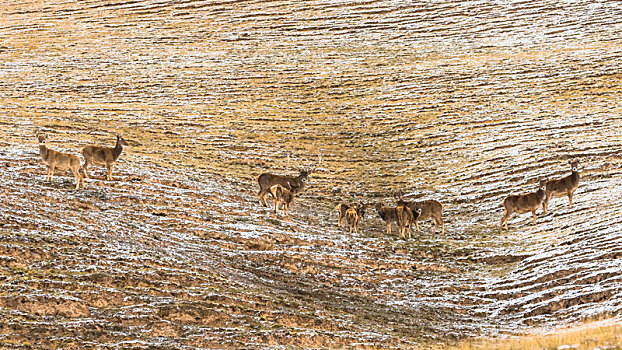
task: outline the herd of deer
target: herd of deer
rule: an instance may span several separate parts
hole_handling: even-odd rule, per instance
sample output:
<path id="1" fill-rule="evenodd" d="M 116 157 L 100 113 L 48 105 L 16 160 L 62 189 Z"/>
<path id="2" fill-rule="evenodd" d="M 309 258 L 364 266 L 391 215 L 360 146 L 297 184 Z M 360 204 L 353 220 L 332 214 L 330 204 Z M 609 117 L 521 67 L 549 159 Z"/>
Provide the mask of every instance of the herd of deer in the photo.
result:
<path id="1" fill-rule="evenodd" d="M 571 208 L 573 195 L 579 184 L 578 161 L 572 158 L 569 162 L 571 169 L 571 174 L 560 179 L 541 178 L 537 192 L 518 195 L 511 195 L 505 198 L 503 204 L 505 212 L 498 229 L 508 228 L 507 223 L 513 213 L 532 213 L 534 224 L 536 224 L 536 211 L 542 204 L 544 213 L 548 214 L 548 203 L 553 196 L 558 197 L 568 196 Z M 428 200 L 417 202 L 403 201 L 403 192 L 399 191 L 393 193 L 397 201 L 396 206 L 384 206 L 382 202 L 373 204 L 380 218 L 386 223 L 387 234 L 391 234 L 391 223 L 397 223 L 400 237 L 405 239 L 408 232 L 408 238 L 412 238 L 412 224 L 420 232 L 418 221 L 432 219 L 434 223 L 433 235 L 441 225 L 441 234 L 444 234 L 444 223 L 442 219 L 443 204 L 435 200 Z M 273 198 L 275 215 L 278 215 L 279 207 L 283 205 L 285 215 L 289 218 L 289 211 L 293 209 L 294 197 L 303 190 L 308 177 L 315 168 L 302 170 L 298 176 L 275 175 L 270 173 L 263 173 L 257 179 L 260 188 L 258 193 L 259 203 L 269 207 L 266 198 L 270 193 Z M 366 209 L 372 205 L 368 203 L 361 203 L 354 205 L 341 203 L 336 206 L 338 226 L 343 227 L 348 224 L 351 233 L 358 233 L 359 224 L 365 213 Z"/>
<path id="2" fill-rule="evenodd" d="M 88 179 L 87 169 L 90 164 L 97 165 L 105 165 L 107 168 L 107 180 L 112 180 L 112 165 L 117 160 L 121 153 L 123 148 L 128 143 L 118 134 L 115 147 L 87 146 L 82 149 L 82 154 L 85 161 L 82 166 L 78 156 L 49 149 L 45 143 L 48 135 L 43 134 L 38 135 L 39 149 L 39 153 L 44 163 L 47 167 L 46 176 L 46 181 L 51 181 L 55 170 L 65 171 L 70 169 L 75 177 L 76 183 L 75 189 L 79 189 L 81 184 L 84 189 L 84 178 Z M 81 176 L 81 171 L 85 176 Z"/>
<path id="3" fill-rule="evenodd" d="M 84 160 L 83 166 L 77 156 L 52 150 L 45 145 L 46 135 L 38 135 L 40 156 L 47 167 L 46 180 L 51 181 L 55 170 L 71 170 L 76 180 L 76 189 L 84 188 L 84 177 L 88 178 L 87 169 L 89 165 L 105 165 L 107 169 L 107 180 L 112 180 L 112 165 L 118 158 L 127 142 L 118 134 L 115 147 L 87 146 L 82 149 Z M 573 195 L 579 184 L 579 162 L 572 158 L 569 162 L 571 169 L 571 174 L 560 179 L 540 179 L 538 190 L 532 193 L 507 196 L 503 203 L 505 213 L 500 222 L 499 229 L 508 228 L 507 222 L 513 213 L 532 213 L 534 225 L 536 222 L 536 211 L 542 204 L 544 214 L 548 214 L 548 203 L 553 196 L 558 197 L 568 196 L 571 208 Z M 428 200 L 417 202 L 403 201 L 403 192 L 399 191 L 393 194 L 397 200 L 396 206 L 392 207 L 377 203 L 373 204 L 381 219 L 386 223 L 387 234 L 391 234 L 391 223 L 397 222 L 400 238 L 412 237 L 412 224 L 420 232 L 418 221 L 432 219 L 434 223 L 433 235 L 440 224 L 442 235 L 445 230 L 442 218 L 443 204 L 435 200 Z M 263 173 L 257 179 L 260 188 L 257 195 L 260 203 L 269 208 L 267 200 L 268 193 L 273 197 L 274 211 L 277 216 L 281 205 L 285 214 L 289 219 L 289 213 L 293 208 L 295 196 L 302 191 L 308 178 L 321 162 L 321 154 L 318 163 L 315 167 L 302 170 L 298 176 L 288 176 Z M 352 205 L 342 203 L 336 206 L 339 227 L 345 227 L 346 221 L 352 233 L 359 233 L 359 224 L 371 203 L 363 203 Z"/>

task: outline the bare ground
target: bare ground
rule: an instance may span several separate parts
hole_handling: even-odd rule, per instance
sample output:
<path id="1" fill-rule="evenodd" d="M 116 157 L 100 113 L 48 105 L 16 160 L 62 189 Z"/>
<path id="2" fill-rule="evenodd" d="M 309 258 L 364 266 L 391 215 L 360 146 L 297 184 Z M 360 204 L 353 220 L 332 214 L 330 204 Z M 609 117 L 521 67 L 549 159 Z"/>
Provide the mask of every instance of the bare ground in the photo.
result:
<path id="1" fill-rule="evenodd" d="M 0 187 L 0 343 L 3 347 L 70 348 L 246 348 L 278 346 L 328 348 L 405 347 L 472 336 L 516 333 L 620 314 L 621 309 L 622 205 L 620 74 L 622 41 L 618 35 L 622 14 L 615 1 L 472 3 L 446 1 L 405 5 L 389 2 L 210 2 L 106 1 L 51 4 L 35 1 L 3 4 L 0 26 Z M 336 230 L 335 205 L 341 201 L 390 201 L 393 189 L 403 189 L 411 198 L 433 198 L 445 202 L 446 236 L 431 236 L 429 222 L 411 242 L 386 235 L 376 214 L 368 211 L 359 236 Z M 89 143 L 111 144 L 117 131 L 131 141 L 114 170 L 115 181 L 107 182 L 102 169 L 83 191 L 72 191 L 72 177 L 59 173 L 51 184 L 44 181 L 44 167 L 37 158 L 36 132 L 50 133 L 50 147 L 76 153 Z M 570 157 L 582 161 L 581 182 L 571 209 L 566 199 L 552 199 L 551 212 L 534 226 L 527 215 L 512 217 L 509 232 L 498 233 L 503 196 L 532 191 L 539 176 L 565 177 Z M 323 161 L 300 198 L 292 222 L 276 219 L 257 204 L 255 177 L 266 170 L 287 174 L 314 163 L 321 152 Z"/>

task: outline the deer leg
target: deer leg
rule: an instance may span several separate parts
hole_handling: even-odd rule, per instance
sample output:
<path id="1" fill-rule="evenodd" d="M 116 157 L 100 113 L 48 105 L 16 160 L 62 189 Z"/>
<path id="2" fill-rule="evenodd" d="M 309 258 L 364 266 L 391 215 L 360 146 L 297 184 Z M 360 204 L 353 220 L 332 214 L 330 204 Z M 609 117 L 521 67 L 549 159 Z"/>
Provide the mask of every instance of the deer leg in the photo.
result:
<path id="1" fill-rule="evenodd" d="M 267 193 L 264 193 L 262 197 L 260 199 L 260 204 L 262 199 L 263 201 L 263 206 L 269 208 L 269 205 L 267 201 Z"/>
<path id="2" fill-rule="evenodd" d="M 418 223 L 418 221 L 415 221 L 416 228 L 418 233 L 420 233 L 420 229 Z"/>
<path id="3" fill-rule="evenodd" d="M 389 221 L 387 224 L 387 234 L 390 235 L 391 233 L 391 229 Z"/>
<path id="4" fill-rule="evenodd" d="M 276 198 L 275 197 L 273 201 L 274 209 L 274 215 L 277 216 L 278 214 L 279 203 L 278 202 Z"/>
<path id="5" fill-rule="evenodd" d="M 441 235 L 444 235 L 444 223 L 442 219 L 442 218 L 439 217 L 438 220 L 441 226 Z"/>
<path id="6" fill-rule="evenodd" d="M 76 186 L 75 188 L 76 190 L 79 189 L 80 185 L 81 177 L 78 169 L 72 169 L 72 171 L 75 177 L 76 182 Z"/>
<path id="7" fill-rule="evenodd" d="M 112 178 L 112 164 L 108 164 L 110 165 L 107 165 L 107 179 L 110 181 L 114 180 Z"/>
<path id="8" fill-rule="evenodd" d="M 532 213 L 534 225 L 535 225 L 537 224 L 536 219 L 536 215 L 535 210 L 536 209 L 532 210 Z"/>
<path id="9" fill-rule="evenodd" d="M 552 192 L 551 192 L 546 195 L 544 200 L 543 203 L 543 208 L 544 214 L 548 214 L 548 205 L 550 200 L 552 196 Z"/>
<path id="10" fill-rule="evenodd" d="M 88 161 L 85 160 L 85 162 L 82 168 L 83 173 L 85 178 L 89 178 L 88 174 L 87 173 L 87 169 L 89 164 Z"/>
<path id="11" fill-rule="evenodd" d="M 51 166 L 50 168 L 49 177 L 49 182 L 52 182 L 53 178 L 54 170 L 55 170 L 55 166 Z"/>
<path id="12" fill-rule="evenodd" d="M 500 225 L 500 231 L 504 230 L 503 229 L 503 225 L 505 224 L 505 227 L 507 231 L 508 229 L 507 223 L 509 216 L 509 214 L 507 210 L 506 211 L 504 215 L 501 220 Z"/>
<path id="13" fill-rule="evenodd" d="M 262 206 L 270 208 L 266 198 L 268 193 L 266 189 L 261 188 L 257 194 L 259 202 Z"/>
<path id="14" fill-rule="evenodd" d="M 573 192 L 572 191 L 568 191 L 569 203 L 570 208 L 572 208 L 573 204 L 572 200 L 573 194 Z"/>

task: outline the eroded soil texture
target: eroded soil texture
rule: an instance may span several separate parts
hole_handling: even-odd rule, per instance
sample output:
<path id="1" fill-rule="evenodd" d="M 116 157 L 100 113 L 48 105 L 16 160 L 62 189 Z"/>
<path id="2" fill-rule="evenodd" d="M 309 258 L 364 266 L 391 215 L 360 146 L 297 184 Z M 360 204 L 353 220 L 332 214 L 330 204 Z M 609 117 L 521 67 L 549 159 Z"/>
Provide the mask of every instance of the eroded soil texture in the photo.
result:
<path id="1" fill-rule="evenodd" d="M 430 1 L 410 3 L 390 1 L 3 1 L 0 17 L 0 348 L 262 348 L 266 347 L 361 348 L 404 348 L 474 336 L 489 336 L 539 331 L 591 319 L 617 317 L 622 309 L 622 140 L 621 131 L 622 6 L 616 1 Z M 399 239 L 395 224 L 390 236 L 373 208 L 367 210 L 358 235 L 337 228 L 335 205 L 342 202 L 393 203 L 396 189 L 410 199 L 436 199 L 444 204 L 445 235 L 431 235 L 432 223 L 426 220 L 411 240 Z M 116 132 L 129 141 L 107 182 L 103 166 L 93 170 L 84 190 L 75 190 L 71 174 L 59 173 L 48 183 L 38 152 L 36 133 L 48 133 L 48 147 L 76 154 L 88 144 L 113 146 Z M 505 196 L 535 191 L 539 177 L 561 178 L 570 174 L 569 159 L 579 159 L 581 181 L 571 208 L 567 198 L 552 198 L 547 216 L 538 208 L 536 226 L 528 213 L 510 217 L 509 231 L 498 231 Z M 266 171 L 288 175 L 316 165 L 304 192 L 297 197 L 291 221 L 258 204 L 256 176 Z"/>

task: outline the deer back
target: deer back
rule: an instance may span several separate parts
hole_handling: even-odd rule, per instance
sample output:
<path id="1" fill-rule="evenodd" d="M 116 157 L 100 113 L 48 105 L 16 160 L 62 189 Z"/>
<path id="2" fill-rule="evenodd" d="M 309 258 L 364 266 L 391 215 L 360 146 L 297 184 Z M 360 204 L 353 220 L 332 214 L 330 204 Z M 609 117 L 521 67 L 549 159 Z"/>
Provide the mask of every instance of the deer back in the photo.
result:
<path id="1" fill-rule="evenodd" d="M 262 189 L 267 189 L 273 187 L 271 186 L 279 185 L 291 191 L 295 194 L 300 192 L 304 188 L 304 184 L 308 176 L 307 172 L 303 171 L 300 175 L 296 176 L 276 175 L 269 173 L 264 173 L 260 175 L 257 179 L 258 183 Z"/>
<path id="2" fill-rule="evenodd" d="M 337 204 L 336 210 L 340 213 L 338 214 L 339 218 L 344 218 L 346 214 L 346 212 L 350 207 L 348 204 L 342 203 L 338 205 Z"/>
<path id="3" fill-rule="evenodd" d="M 127 142 L 121 137 L 117 135 L 117 139 L 115 147 L 93 146 L 87 146 L 83 148 L 82 153 L 84 157 L 88 162 L 100 164 L 109 164 L 116 161 L 120 155 L 123 149 L 123 145 L 127 145 Z"/>
<path id="4" fill-rule="evenodd" d="M 50 167 L 54 167 L 60 170 L 66 170 L 72 168 L 79 168 L 80 164 L 80 160 L 77 156 L 53 150 L 49 149 L 45 144 L 45 136 L 39 136 L 39 141 L 40 155 L 44 163 Z"/>
<path id="5" fill-rule="evenodd" d="M 347 219 L 350 224 L 357 222 L 359 218 L 357 209 L 352 207 L 350 207 L 350 208 L 346 210 L 345 215 L 346 221 Z"/>
<path id="6" fill-rule="evenodd" d="M 546 180 L 541 180 L 539 187 L 537 191 L 532 193 L 517 195 L 511 195 L 507 197 L 504 201 L 504 206 L 509 213 L 514 212 L 523 213 L 535 210 L 541 205 L 543 201 L 545 196 L 546 184 Z"/>
<path id="7" fill-rule="evenodd" d="M 568 192 L 572 192 L 578 187 L 580 179 L 579 172 L 578 173 L 579 162 L 576 160 L 570 160 L 569 163 L 571 167 L 571 174 L 567 176 L 560 179 L 556 179 L 550 180 L 546 182 L 546 195 L 555 194 L 563 195 Z"/>
<path id="8" fill-rule="evenodd" d="M 375 207 L 379 215 L 382 219 L 384 221 L 388 223 L 392 221 L 396 221 L 397 217 L 396 209 L 391 207 L 386 207 L 379 203 Z"/>
<path id="9" fill-rule="evenodd" d="M 439 217 L 442 213 L 443 207 L 442 203 L 435 200 L 426 200 L 419 202 L 414 202 L 410 207 L 414 214 L 416 211 L 418 214 L 417 220 L 423 220 L 434 217 Z"/>
<path id="10" fill-rule="evenodd" d="M 282 186 L 278 184 L 271 187 L 270 186 L 270 190 L 272 194 L 279 202 L 287 204 L 291 204 L 293 201 L 294 196 L 293 196 L 292 192 Z"/>
<path id="11" fill-rule="evenodd" d="M 406 226 L 410 226 L 414 220 L 414 216 L 412 211 L 408 206 L 404 205 L 398 205 L 395 210 L 396 210 L 396 214 L 398 223 L 398 225 L 402 228 Z"/>

